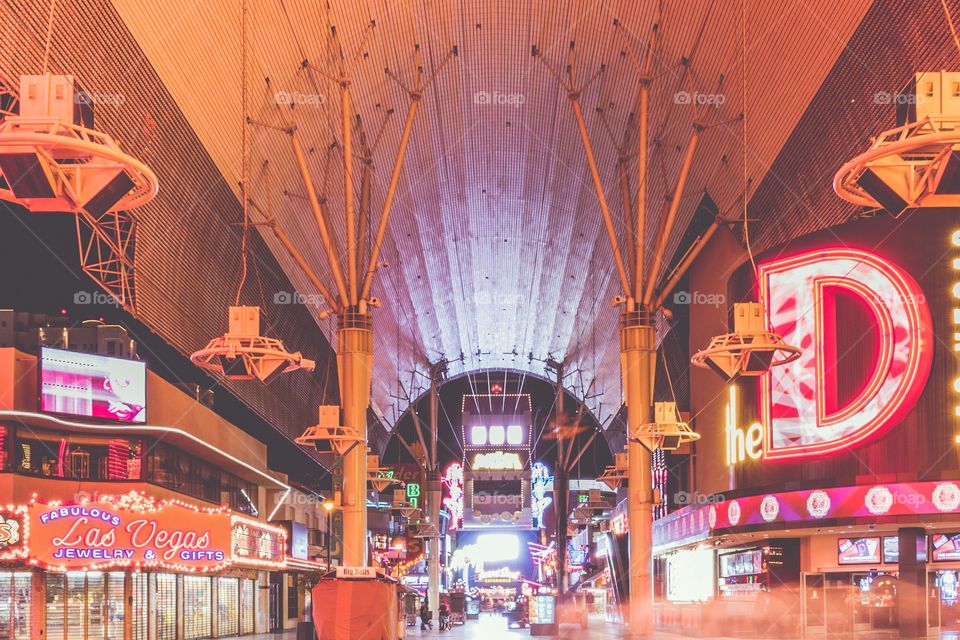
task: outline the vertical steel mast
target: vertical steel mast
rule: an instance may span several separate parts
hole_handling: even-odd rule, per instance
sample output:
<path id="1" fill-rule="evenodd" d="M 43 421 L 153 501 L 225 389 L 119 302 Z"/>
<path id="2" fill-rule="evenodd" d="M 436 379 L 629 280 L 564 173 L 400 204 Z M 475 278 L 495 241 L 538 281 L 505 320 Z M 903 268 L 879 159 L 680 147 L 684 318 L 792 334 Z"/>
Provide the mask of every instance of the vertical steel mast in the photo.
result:
<path id="1" fill-rule="evenodd" d="M 625 50 L 640 76 L 637 122 L 637 183 L 636 212 L 631 211 L 628 180 L 623 166 L 619 168 L 619 180 L 627 240 L 626 254 L 632 264 L 628 266 L 624 259 L 581 104 L 581 95 L 604 70 L 603 66 L 585 82 L 577 84 L 574 43 L 570 43 L 567 62 L 562 74 L 547 62 L 535 45 L 531 52 L 558 81 L 567 94 L 582 145 L 623 294 L 615 299 L 615 304 L 622 306 L 619 331 L 622 387 L 627 416 L 628 454 L 629 590 L 629 625 L 633 636 L 645 636 L 651 634 L 653 621 L 652 542 L 653 502 L 651 452 L 658 444 L 636 435 L 640 427 L 650 421 L 653 398 L 656 347 L 654 317 L 661 301 L 655 297 L 658 278 L 703 127 L 697 121 L 695 104 L 694 124 L 680 171 L 667 208 L 660 217 L 660 225 L 648 263 L 645 242 L 647 219 L 647 194 L 649 153 L 649 105 L 658 25 L 654 24 L 642 57 L 637 57 L 619 21 L 615 20 L 613 25 L 624 38 Z"/>

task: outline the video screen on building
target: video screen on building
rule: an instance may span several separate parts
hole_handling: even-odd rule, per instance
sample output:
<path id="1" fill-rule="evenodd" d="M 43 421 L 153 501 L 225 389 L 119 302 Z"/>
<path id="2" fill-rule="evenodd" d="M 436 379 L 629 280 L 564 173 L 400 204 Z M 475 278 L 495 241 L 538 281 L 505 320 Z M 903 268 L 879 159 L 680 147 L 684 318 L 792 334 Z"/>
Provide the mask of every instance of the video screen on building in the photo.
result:
<path id="1" fill-rule="evenodd" d="M 932 561 L 937 562 L 960 561 L 960 533 L 949 533 L 947 534 L 934 534 L 932 537 Z"/>
<path id="2" fill-rule="evenodd" d="M 862 538 L 838 538 L 838 564 L 842 565 L 853 564 L 881 564 L 881 541 L 879 537 L 866 537 Z"/>
<path id="3" fill-rule="evenodd" d="M 720 556 L 720 577 L 725 578 L 738 576 L 759 574 L 763 572 L 762 550 L 751 550 L 749 551 L 727 554 Z"/>
<path id="4" fill-rule="evenodd" d="M 457 552 L 471 560 L 462 570 L 469 573 L 468 584 L 501 584 L 518 583 L 522 580 L 536 580 L 537 572 L 530 549 L 530 544 L 538 544 L 540 534 L 536 531 L 493 531 L 473 530 L 458 533 Z"/>
<path id="5" fill-rule="evenodd" d="M 42 348 L 39 363 L 40 389 L 40 410 L 51 413 L 131 423 L 146 423 L 146 367 L 144 362 L 50 348 Z"/>
<path id="6" fill-rule="evenodd" d="M 884 563 L 899 563 L 899 540 L 898 536 L 883 536 L 883 559 Z M 927 540 L 925 535 L 922 538 L 917 540 L 917 558 L 922 561 L 927 561 Z"/>

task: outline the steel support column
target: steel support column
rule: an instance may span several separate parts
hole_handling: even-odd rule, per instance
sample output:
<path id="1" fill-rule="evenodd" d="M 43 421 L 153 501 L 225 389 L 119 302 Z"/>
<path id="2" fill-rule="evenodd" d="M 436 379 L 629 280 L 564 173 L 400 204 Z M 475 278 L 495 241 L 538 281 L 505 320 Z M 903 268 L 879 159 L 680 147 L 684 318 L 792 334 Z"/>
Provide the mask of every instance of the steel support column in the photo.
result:
<path id="1" fill-rule="evenodd" d="M 428 538 L 426 542 L 428 583 L 428 607 L 435 617 L 438 618 L 440 599 L 440 542 L 439 535 Z M 436 527 L 439 534 L 440 522 L 440 507 L 441 497 L 440 482 L 436 477 L 436 472 L 428 474 L 426 486 L 427 502 L 430 523 Z"/>
<path id="2" fill-rule="evenodd" d="M 634 636 L 648 636 L 652 629 L 652 547 L 653 497 L 650 452 L 642 445 L 630 440 L 628 449 L 629 592 L 629 626 Z M 628 436 L 649 420 L 651 408 L 655 357 L 655 332 L 649 314 L 644 311 L 625 311 L 621 317 L 620 337 L 622 382 L 627 413 Z"/>
<path id="3" fill-rule="evenodd" d="M 567 471 L 567 464 L 564 456 L 565 450 L 565 424 L 564 391 L 563 386 L 564 368 L 561 364 L 556 369 L 557 380 L 555 390 L 555 414 L 554 418 L 556 430 L 557 454 L 557 461 L 554 472 L 554 498 L 557 575 L 556 584 L 559 596 L 563 596 L 567 590 L 568 575 L 566 569 L 567 555 L 569 501 L 569 487 Z"/>
<path id="4" fill-rule="evenodd" d="M 346 312 L 339 318 L 337 358 L 340 395 L 344 425 L 349 428 L 356 429 L 361 439 L 361 445 L 353 447 L 346 455 L 343 462 L 343 489 L 342 498 L 343 532 L 342 558 L 344 566 L 368 566 L 366 486 L 367 482 L 366 446 L 367 430 L 366 420 L 371 391 L 371 373 L 373 342 L 370 314 L 360 312 Z"/>
<path id="5" fill-rule="evenodd" d="M 437 530 L 439 536 L 428 539 L 427 551 L 428 567 L 428 607 L 438 617 L 440 598 L 440 560 L 439 556 L 440 550 L 439 530 L 440 526 L 441 486 L 437 467 L 438 427 L 439 396 L 436 377 L 431 369 L 430 408 L 431 448 L 429 453 L 431 460 L 427 474 L 428 512 L 429 521 Z"/>

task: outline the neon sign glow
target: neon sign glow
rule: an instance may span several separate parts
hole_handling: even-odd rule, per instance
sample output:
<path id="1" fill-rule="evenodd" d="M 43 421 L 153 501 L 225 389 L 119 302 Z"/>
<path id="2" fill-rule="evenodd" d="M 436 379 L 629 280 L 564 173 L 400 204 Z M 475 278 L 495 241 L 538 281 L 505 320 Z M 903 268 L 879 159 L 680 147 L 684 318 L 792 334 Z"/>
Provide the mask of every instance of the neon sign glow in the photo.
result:
<path id="1" fill-rule="evenodd" d="M 547 495 L 547 488 L 553 479 L 549 469 L 543 462 L 537 462 L 532 465 L 531 474 L 531 507 L 535 528 L 544 528 L 543 516 L 545 511 L 552 502 L 552 498 Z"/>
<path id="2" fill-rule="evenodd" d="M 471 470 L 522 470 L 523 466 L 520 456 L 516 453 L 506 453 L 501 451 L 486 453 L 479 453 L 474 456 Z"/>
<path id="3" fill-rule="evenodd" d="M 783 336 L 787 343 L 800 346 L 804 352 L 797 361 L 772 369 L 761 381 L 761 414 L 764 427 L 763 459 L 784 459 L 826 454 L 850 447 L 882 432 L 911 409 L 920 395 L 931 366 L 933 348 L 930 312 L 916 282 L 898 266 L 862 250 L 837 248 L 813 251 L 759 265 L 760 296 L 769 314 L 771 330 Z M 879 342 L 874 370 L 857 396 L 839 407 L 836 396 L 836 332 L 824 326 L 832 311 L 838 289 L 858 298 L 876 319 Z"/>
<path id="4" fill-rule="evenodd" d="M 442 480 L 443 484 L 446 488 L 448 495 L 443 500 L 443 504 L 449 511 L 451 515 L 449 529 L 458 529 L 463 519 L 464 503 L 464 481 L 463 468 L 461 464 L 455 462 L 448 466 Z"/>
<path id="5" fill-rule="evenodd" d="M 0 509 L 4 524 L 18 524 L 21 546 L 0 555 L 0 560 L 15 557 L 27 558 L 30 564 L 55 571 L 75 569 L 96 570 L 114 567 L 152 568 L 156 567 L 187 572 L 203 572 L 218 571 L 234 563 L 279 568 L 285 567 L 286 530 L 233 513 L 227 507 L 205 508 L 177 500 L 154 501 L 141 494 L 132 493 L 125 496 L 66 506 L 57 501 L 42 503 L 33 498 L 28 505 Z"/>
<path id="6" fill-rule="evenodd" d="M 740 429 L 737 425 L 737 387 L 732 385 L 729 388 L 729 398 L 725 410 L 726 465 L 731 465 L 742 462 L 748 458 L 755 460 L 760 458 L 762 454 L 763 426 L 757 421 L 748 426 L 746 430 Z"/>

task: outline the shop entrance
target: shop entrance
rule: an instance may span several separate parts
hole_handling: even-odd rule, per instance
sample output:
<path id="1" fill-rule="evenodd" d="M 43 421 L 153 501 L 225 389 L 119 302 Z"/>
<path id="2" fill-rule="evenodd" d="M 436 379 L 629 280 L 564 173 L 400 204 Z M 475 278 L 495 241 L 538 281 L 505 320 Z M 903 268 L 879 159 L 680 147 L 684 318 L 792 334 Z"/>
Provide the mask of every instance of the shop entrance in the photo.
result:
<path id="1" fill-rule="evenodd" d="M 826 609 L 825 578 L 823 574 L 803 573 L 802 577 L 803 595 L 801 616 L 804 632 L 813 634 L 824 633 L 826 629 Z"/>
<path id="2" fill-rule="evenodd" d="M 82 572 L 46 573 L 46 621 L 47 637 L 51 640 L 65 640 L 77 638 L 110 640 L 124 637 L 124 590 L 125 572 L 100 572 Z"/>
<path id="3" fill-rule="evenodd" d="M 283 601 L 282 597 L 283 577 L 282 573 L 270 572 L 269 597 L 269 623 L 270 631 L 277 631 L 281 629 L 283 621 Z"/>

